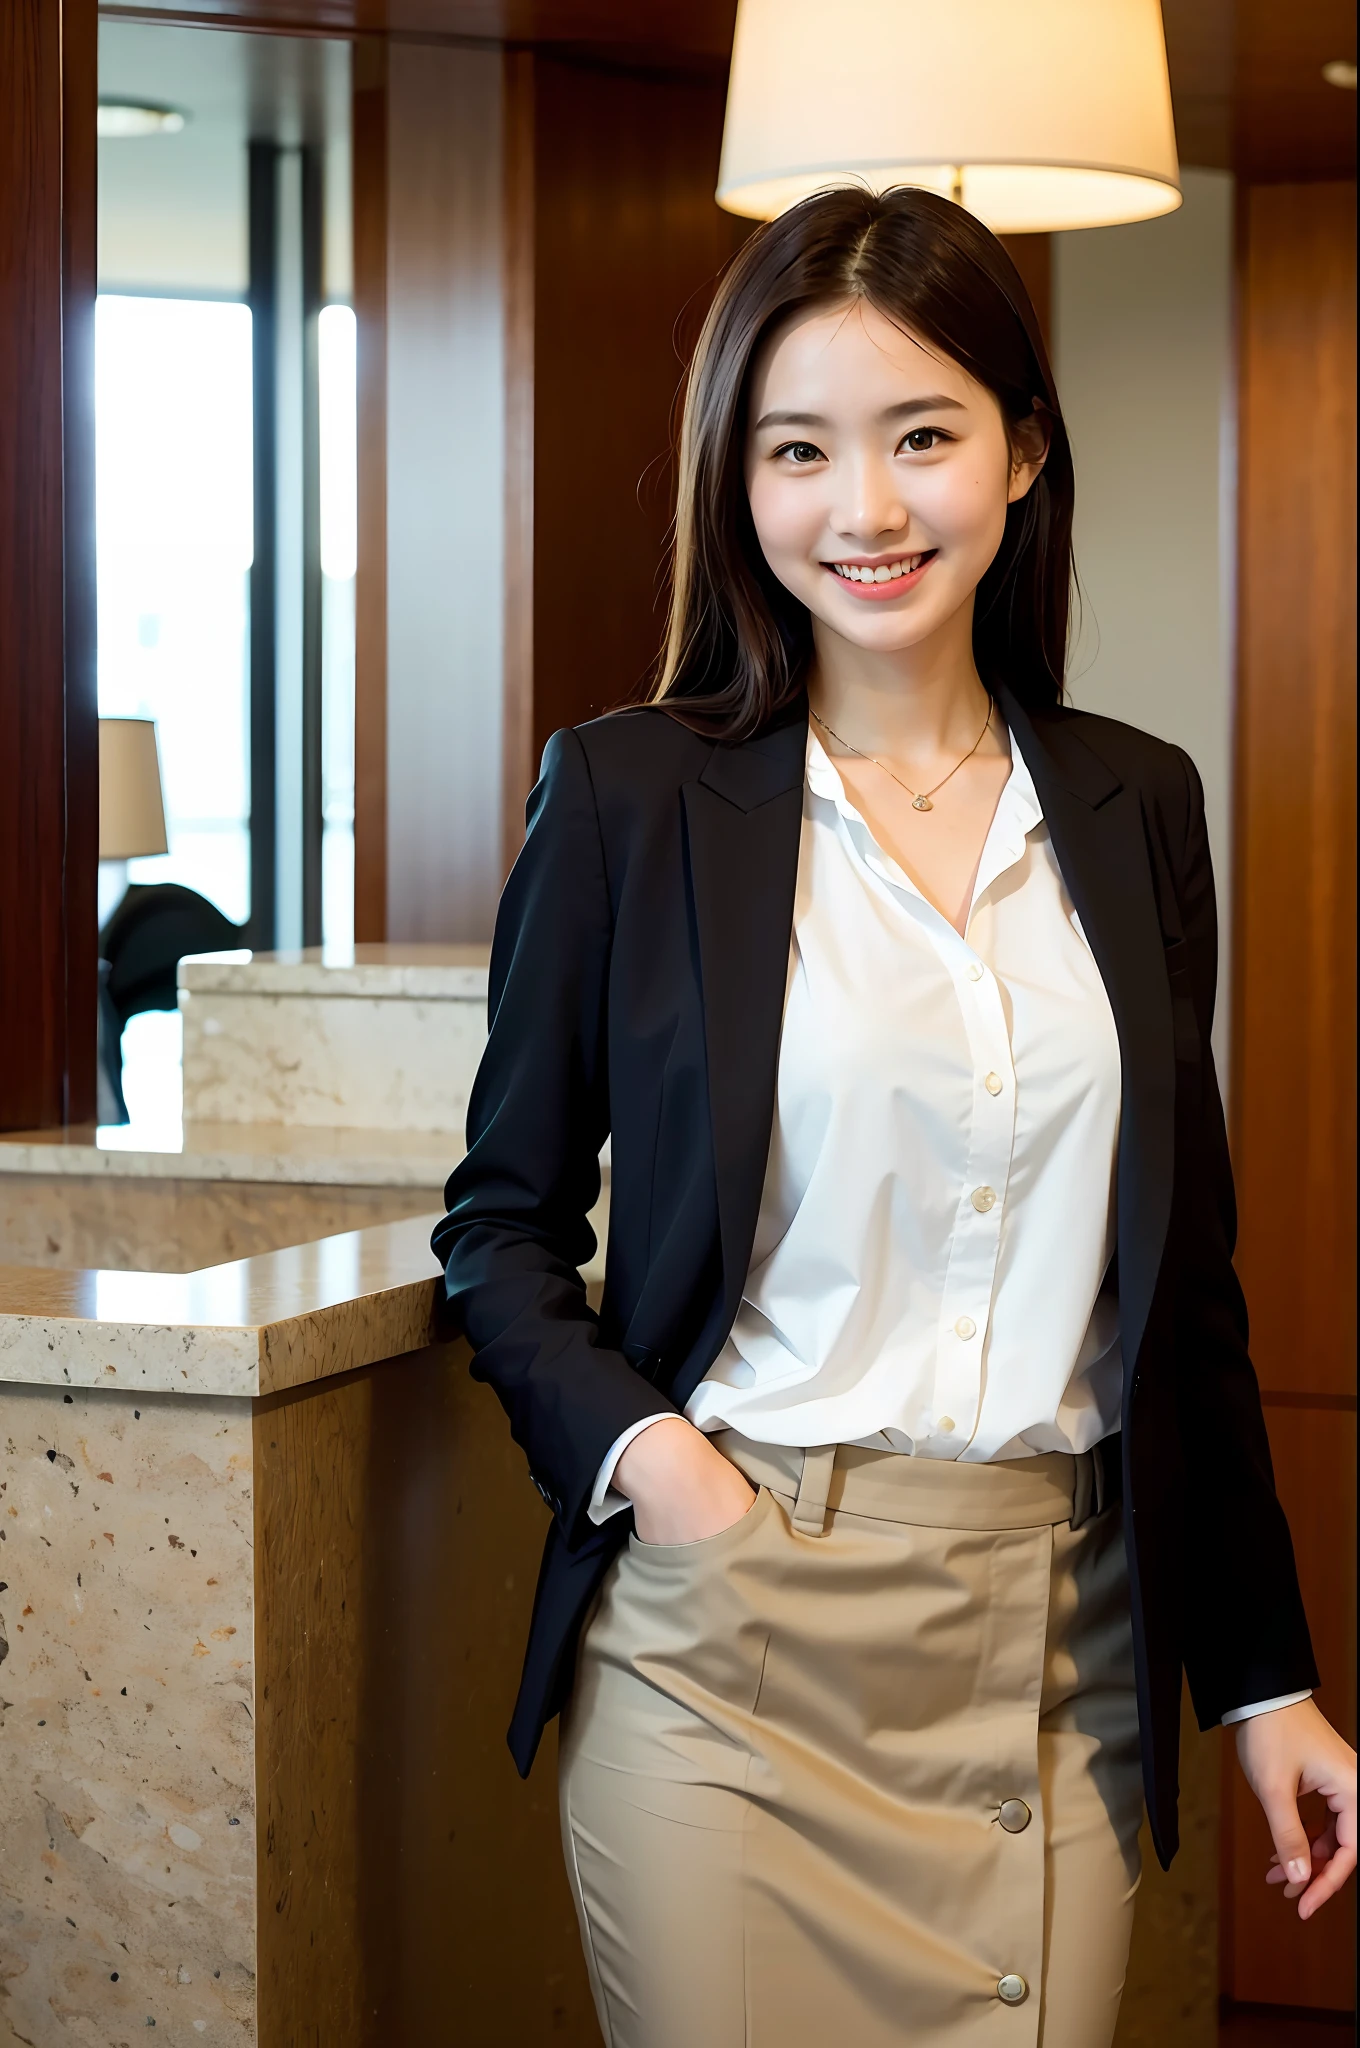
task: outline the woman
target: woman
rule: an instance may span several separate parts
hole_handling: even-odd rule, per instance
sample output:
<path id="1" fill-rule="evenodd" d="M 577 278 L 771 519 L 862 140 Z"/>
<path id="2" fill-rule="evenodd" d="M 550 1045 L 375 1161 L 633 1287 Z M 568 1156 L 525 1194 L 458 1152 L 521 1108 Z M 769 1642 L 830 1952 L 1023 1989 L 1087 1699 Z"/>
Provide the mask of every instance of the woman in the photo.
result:
<path id="1" fill-rule="evenodd" d="M 560 1709 L 563 1839 L 603 2033 L 613 2048 L 1020 2041 L 1093 2048 L 1111 2040 L 1127 1955 L 1144 1796 L 1162 1860 L 1175 1853 L 1177 1730 L 1183 1664 L 1204 1726 L 1234 1720 L 1241 1757 L 1273 1827 L 1278 1879 L 1306 1917 L 1354 1865 L 1354 1757 L 1310 1700 L 1315 1671 L 1231 1265 L 1234 1199 L 1209 1039 L 1216 973 L 1213 891 L 1199 778 L 1178 748 L 1062 706 L 1073 482 L 1068 442 L 1034 313 L 1003 249 L 967 212 L 919 191 L 834 190 L 755 233 L 723 279 L 686 397 L 669 652 L 651 704 L 554 736 L 496 928 L 489 1041 L 436 1245 L 458 1313 L 553 1514 L 511 1744 L 522 1771 Z M 580 1280 L 604 1139 L 613 1144 L 607 1278 L 598 1318 Z M 1323 1790 L 1335 1818 L 1310 1848 L 1294 1804 L 1299 1787 Z"/>

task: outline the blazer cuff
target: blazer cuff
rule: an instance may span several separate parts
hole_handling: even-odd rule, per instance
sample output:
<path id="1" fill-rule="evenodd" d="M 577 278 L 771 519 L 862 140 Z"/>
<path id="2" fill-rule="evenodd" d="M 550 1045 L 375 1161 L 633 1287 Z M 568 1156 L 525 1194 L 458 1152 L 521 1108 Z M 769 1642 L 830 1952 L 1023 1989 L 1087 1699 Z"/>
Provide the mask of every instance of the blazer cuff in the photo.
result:
<path id="1" fill-rule="evenodd" d="M 615 1515 L 631 1507 L 632 1503 L 624 1493 L 613 1487 L 613 1475 L 624 1452 L 637 1437 L 656 1422 L 673 1418 L 677 1412 L 674 1408 L 666 1408 L 635 1422 L 615 1440 L 600 1467 L 587 1511 L 590 1521 L 601 1526 Z"/>
<path id="2" fill-rule="evenodd" d="M 1312 1697 L 1312 1689 L 1304 1689 L 1233 1709 L 1224 1713 L 1221 1718 L 1221 1725 L 1228 1726 L 1302 1702 Z"/>

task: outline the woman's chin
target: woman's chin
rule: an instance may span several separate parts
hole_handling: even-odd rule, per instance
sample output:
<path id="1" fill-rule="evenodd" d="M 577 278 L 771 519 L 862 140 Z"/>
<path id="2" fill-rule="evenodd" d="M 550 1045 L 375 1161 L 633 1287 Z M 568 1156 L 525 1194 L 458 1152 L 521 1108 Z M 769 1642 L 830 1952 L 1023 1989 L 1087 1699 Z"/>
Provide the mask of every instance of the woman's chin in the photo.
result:
<path id="1" fill-rule="evenodd" d="M 846 616 L 841 608 L 812 608 L 816 634 L 828 633 L 860 650 L 886 656 L 907 653 L 933 638 L 942 621 L 923 612 L 880 608 Z"/>

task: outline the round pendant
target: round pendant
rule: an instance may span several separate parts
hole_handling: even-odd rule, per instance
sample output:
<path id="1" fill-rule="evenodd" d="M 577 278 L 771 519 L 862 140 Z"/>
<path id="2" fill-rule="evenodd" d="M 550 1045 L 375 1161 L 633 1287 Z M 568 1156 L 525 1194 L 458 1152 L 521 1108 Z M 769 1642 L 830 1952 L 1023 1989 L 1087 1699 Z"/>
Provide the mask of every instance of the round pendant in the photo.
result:
<path id="1" fill-rule="evenodd" d="M 918 811 L 929 811 L 933 809 L 933 805 L 929 797 L 923 794 L 914 796 L 912 803 L 912 808 Z"/>

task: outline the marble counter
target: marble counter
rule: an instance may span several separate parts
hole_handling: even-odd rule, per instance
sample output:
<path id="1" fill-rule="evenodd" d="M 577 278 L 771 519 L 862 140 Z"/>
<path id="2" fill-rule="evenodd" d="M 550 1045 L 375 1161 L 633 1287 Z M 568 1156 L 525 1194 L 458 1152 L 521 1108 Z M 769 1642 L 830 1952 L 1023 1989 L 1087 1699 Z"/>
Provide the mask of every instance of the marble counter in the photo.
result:
<path id="1" fill-rule="evenodd" d="M 190 956 L 181 963 L 179 986 L 194 994 L 232 994 L 366 997 L 486 1001 L 490 946 L 468 945 L 361 943 L 340 948 Z"/>
<path id="2" fill-rule="evenodd" d="M 542 1778 L 522 1787 L 504 1746 L 546 1517 L 493 1395 L 471 1381 L 465 1344 L 435 1341 L 438 1280 L 427 1216 L 192 1273 L 0 1271 L 0 2041 L 54 2048 L 113 2048 L 148 2036 L 221 2048 L 353 2048 L 445 2040 L 453 2012 L 462 2048 L 542 2041 L 599 2048 L 558 1846 L 550 1740 Z"/>
<path id="3" fill-rule="evenodd" d="M 460 1134 L 238 1124 L 70 1129 L 0 1135 L 0 1264 L 68 1268 L 90 1267 L 182 1273 L 439 1209 L 446 1176 L 464 1148 Z"/>
<path id="4" fill-rule="evenodd" d="M 78 1125 L 28 1132 L 0 1133 L 0 1175 L 83 1177 L 121 1181 L 165 1179 L 301 1186 L 404 1187 L 438 1191 L 464 1149 L 463 1132 L 201 1120 L 150 1128 Z"/>
<path id="5" fill-rule="evenodd" d="M 262 1396 L 419 1349 L 437 1340 L 437 1266 L 428 1244 L 438 1211 L 419 1217 L 342 1234 L 189 1273 L 0 1267 L 0 1382 L 85 1388 L 114 1386 L 157 1392 Z M 603 1248 L 585 1271 L 588 1286 L 603 1282 Z"/>
<path id="6" fill-rule="evenodd" d="M 437 1213 L 187 1273 L 0 1268 L 0 1382 L 72 1387 L 118 1387 L 147 1391 L 257 1397 L 416 1350 L 434 1341 L 438 1270 L 428 1244 Z"/>
<path id="7" fill-rule="evenodd" d="M 0 1264 L 58 1269 L 100 1268 L 180 1275 L 440 1210 L 445 1180 L 464 1150 L 461 1134 L 235 1124 L 189 1125 L 156 1131 L 92 1127 L 0 1135 Z M 602 1163 L 606 1187 L 593 1222 L 601 1238 L 607 1225 L 607 1153 Z"/>
<path id="8" fill-rule="evenodd" d="M 552 1730 L 531 1784 L 520 1785 L 504 1745 L 546 1518 L 493 1396 L 472 1382 L 464 1344 L 435 1342 L 438 1283 L 426 1216 L 189 1274 L 0 1270 L 0 2045 L 110 2048 L 146 2034 L 226 2048 L 351 2048 L 444 2041 L 455 2010 L 460 2048 L 546 2041 L 599 2048 L 557 1842 Z M 1146 1858 L 1118 2048 L 1213 2048 L 1218 1741 L 1201 1741 L 1187 1716 L 1182 1762 L 1185 1849 L 1169 1877 Z"/>
<path id="9" fill-rule="evenodd" d="M 321 951 L 208 957 L 182 960 L 178 974 L 183 1028 L 184 1114 L 193 1121 L 271 1121 L 292 1126 L 322 1125 L 462 1134 L 473 1077 L 486 1039 L 488 947 L 361 945 L 338 953 Z"/>

